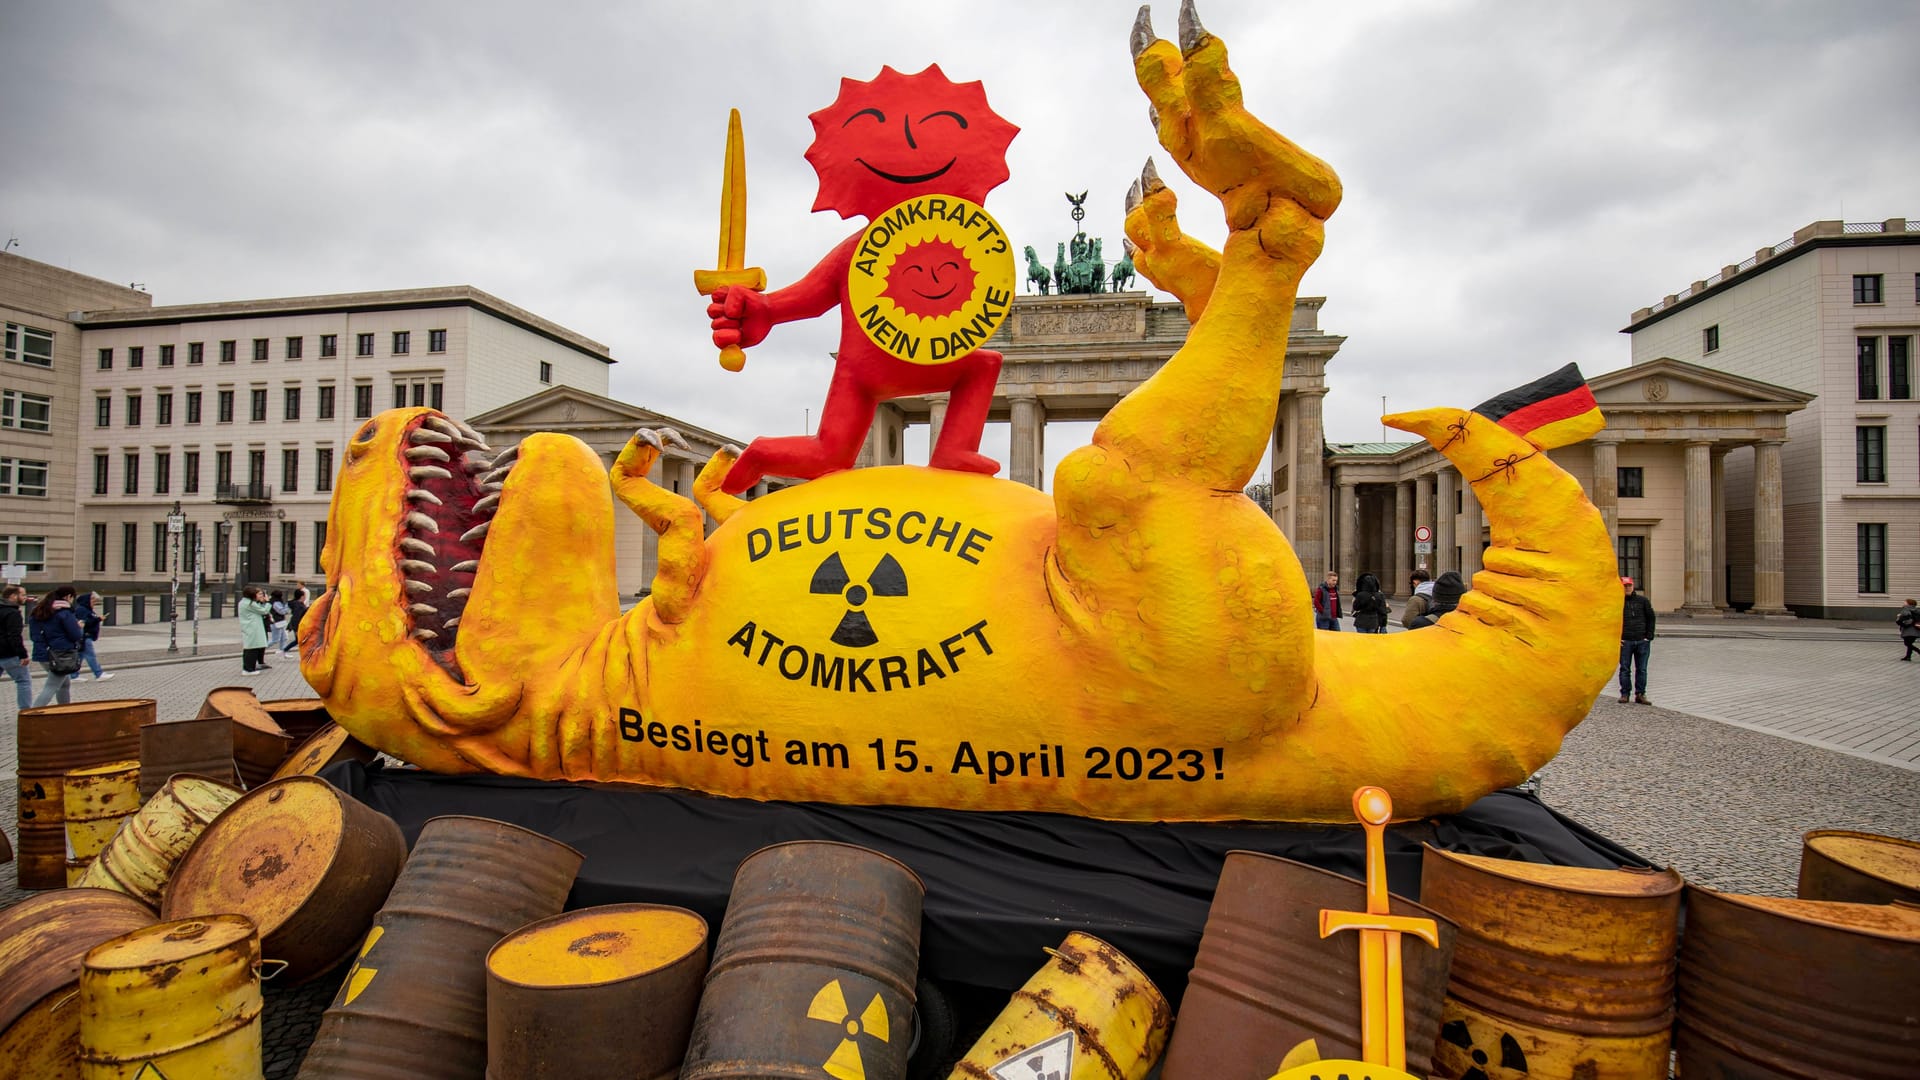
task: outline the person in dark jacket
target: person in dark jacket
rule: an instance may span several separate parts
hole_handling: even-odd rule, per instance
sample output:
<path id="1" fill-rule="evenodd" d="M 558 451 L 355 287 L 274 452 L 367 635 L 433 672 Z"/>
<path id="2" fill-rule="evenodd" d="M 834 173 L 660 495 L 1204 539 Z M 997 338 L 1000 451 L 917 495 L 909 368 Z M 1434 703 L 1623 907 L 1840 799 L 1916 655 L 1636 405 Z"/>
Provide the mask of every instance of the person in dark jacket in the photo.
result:
<path id="1" fill-rule="evenodd" d="M 1619 701 L 1626 704 L 1629 700 L 1630 674 L 1632 678 L 1632 699 L 1641 704 L 1652 704 L 1646 695 L 1651 641 L 1655 635 L 1655 613 L 1648 598 L 1638 592 L 1633 578 L 1621 577 L 1624 593 L 1619 670 Z"/>
<path id="2" fill-rule="evenodd" d="M 297 652 L 299 627 L 309 606 L 310 600 L 309 590 L 304 586 L 299 586 L 290 593 L 288 604 L 290 613 L 286 633 L 286 640 L 281 654 L 283 658 L 293 658 Z"/>
<path id="3" fill-rule="evenodd" d="M 1449 570 L 1442 573 L 1434 584 L 1424 612 L 1415 618 L 1403 618 L 1403 626 L 1410 630 L 1432 625 L 1439 617 L 1456 608 L 1462 595 L 1467 591 L 1458 571 Z"/>
<path id="4" fill-rule="evenodd" d="M 114 677 L 113 673 L 103 671 L 97 657 L 96 644 L 104 621 L 97 613 L 101 605 L 99 594 L 90 592 L 75 595 L 74 611 L 85 632 L 86 640 L 82 647 L 82 658 L 96 681 L 103 681 Z M 75 675 L 74 682 L 84 681 L 84 676 Z"/>
<path id="5" fill-rule="evenodd" d="M 1339 579 L 1337 573 L 1330 572 L 1325 575 L 1325 583 L 1314 590 L 1313 595 L 1316 628 L 1322 630 L 1339 631 L 1341 614 L 1338 590 Z"/>
<path id="6" fill-rule="evenodd" d="M 1354 594 L 1352 611 L 1355 629 L 1360 633 L 1373 634 L 1384 634 L 1391 607 L 1381 591 L 1378 577 L 1371 573 L 1362 573 Z"/>
<path id="7" fill-rule="evenodd" d="M 1913 598 L 1909 598 L 1897 614 L 1895 620 L 1902 639 L 1905 651 L 1901 659 L 1909 662 L 1920 649 L 1920 607 Z"/>
<path id="8" fill-rule="evenodd" d="M 31 658 L 45 667 L 48 678 L 46 683 L 35 696 L 30 707 L 38 708 L 56 700 L 62 705 L 70 704 L 71 673 L 55 674 L 51 666 L 53 650 L 80 651 L 86 638 L 85 630 L 73 610 L 73 600 L 76 590 L 71 586 L 62 586 L 52 591 L 35 606 L 28 621 L 33 645 Z"/>
<path id="9" fill-rule="evenodd" d="M 25 589 L 17 585 L 7 585 L 0 592 L 0 669 L 15 682 L 18 707 L 23 710 L 30 707 L 32 696 L 32 674 L 25 639 Z"/>

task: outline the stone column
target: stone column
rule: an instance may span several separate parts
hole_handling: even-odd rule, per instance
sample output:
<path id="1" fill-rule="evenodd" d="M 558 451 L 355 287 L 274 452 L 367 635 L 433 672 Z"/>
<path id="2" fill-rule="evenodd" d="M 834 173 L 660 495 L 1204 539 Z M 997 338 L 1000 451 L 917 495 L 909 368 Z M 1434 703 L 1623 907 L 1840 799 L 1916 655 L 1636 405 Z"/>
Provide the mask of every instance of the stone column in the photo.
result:
<path id="1" fill-rule="evenodd" d="M 1780 451 L 1781 440 L 1763 440 L 1755 446 L 1754 467 L 1754 614 L 1784 615 L 1789 613 L 1784 603 L 1783 497 Z"/>
<path id="2" fill-rule="evenodd" d="M 1298 478 L 1292 475 L 1290 467 L 1291 459 L 1287 441 L 1287 433 L 1295 418 L 1298 394 L 1283 391 L 1278 409 L 1275 426 L 1270 435 L 1270 453 L 1272 508 L 1271 517 L 1291 542 L 1294 529 L 1290 503 L 1283 506 L 1281 486 L 1281 473 L 1286 466 L 1289 488 Z"/>
<path id="3" fill-rule="evenodd" d="M 1038 402 L 1032 392 L 1010 396 L 1011 416 L 1011 432 L 1008 475 L 1013 482 L 1036 488 L 1040 488 L 1039 465 L 1035 456 L 1038 421 Z"/>
<path id="4" fill-rule="evenodd" d="M 1430 473 L 1417 476 L 1415 483 L 1415 498 L 1414 525 L 1432 528 L 1435 522 L 1436 510 L 1435 488 L 1436 476 Z M 1432 555 L 1414 554 L 1414 566 L 1431 570 L 1434 561 Z M 1396 595 L 1405 595 L 1400 591 L 1408 588 L 1409 573 L 1402 573 L 1391 591 Z"/>
<path id="5" fill-rule="evenodd" d="M 1383 586 L 1387 595 L 1400 595 L 1400 590 L 1405 588 L 1412 569 L 1412 557 L 1414 505 L 1414 484 L 1410 481 L 1395 482 L 1393 566 L 1393 578 Z"/>
<path id="6" fill-rule="evenodd" d="M 1472 576 L 1480 570 L 1482 565 L 1481 533 L 1483 526 L 1482 509 L 1472 485 L 1463 478 L 1462 487 L 1463 494 L 1462 535 L 1459 541 L 1462 552 L 1462 564 L 1459 570 L 1463 580 L 1470 590 L 1472 586 Z"/>
<path id="7" fill-rule="evenodd" d="M 1435 557 L 1429 570 L 1436 578 L 1441 570 L 1453 567 L 1456 538 L 1454 503 L 1458 474 L 1450 465 L 1443 465 L 1435 475 L 1436 492 L 1435 531 Z"/>
<path id="8" fill-rule="evenodd" d="M 1725 460 L 1728 450 L 1717 443 L 1711 450 L 1711 484 L 1712 586 L 1711 595 L 1714 608 L 1724 613 L 1729 607 L 1727 593 L 1727 565 L 1725 493 Z"/>
<path id="9" fill-rule="evenodd" d="M 1315 583 L 1323 580 L 1327 565 L 1327 542 L 1324 510 L 1326 480 L 1323 463 L 1324 433 L 1322 418 L 1322 399 L 1327 391 L 1323 388 L 1306 388 L 1299 391 L 1295 437 L 1295 459 L 1290 473 L 1295 517 L 1295 530 L 1292 541 L 1309 581 Z"/>
<path id="10" fill-rule="evenodd" d="M 1337 571 L 1340 575 L 1343 588 L 1350 589 L 1357 578 L 1357 544 L 1359 528 L 1356 484 L 1344 481 L 1338 484 L 1337 508 L 1333 531 L 1337 539 L 1338 549 Z M 1317 585 L 1324 579 L 1324 575 L 1314 575 L 1312 583 Z"/>
<path id="11" fill-rule="evenodd" d="M 1037 419 L 1034 442 L 1034 454 L 1036 465 L 1036 487 L 1042 490 L 1046 490 L 1049 477 L 1046 464 L 1045 437 L 1048 422 L 1046 402 L 1037 398 Z"/>
<path id="12" fill-rule="evenodd" d="M 1690 613 L 1709 613 L 1713 610 L 1712 567 L 1713 548 L 1712 525 L 1713 494 L 1712 490 L 1711 443 L 1702 439 L 1685 443 L 1684 457 L 1683 560 L 1684 568 L 1683 609 Z"/>
<path id="13" fill-rule="evenodd" d="M 1590 488 L 1590 497 L 1601 514 L 1611 544 L 1617 552 L 1618 546 L 1618 475 L 1617 452 L 1619 441 L 1617 437 L 1611 438 L 1604 432 L 1593 441 L 1593 470 Z"/>
<path id="14" fill-rule="evenodd" d="M 949 398 L 947 394 L 928 395 L 930 412 L 929 427 L 929 456 L 937 444 L 942 431 Z"/>

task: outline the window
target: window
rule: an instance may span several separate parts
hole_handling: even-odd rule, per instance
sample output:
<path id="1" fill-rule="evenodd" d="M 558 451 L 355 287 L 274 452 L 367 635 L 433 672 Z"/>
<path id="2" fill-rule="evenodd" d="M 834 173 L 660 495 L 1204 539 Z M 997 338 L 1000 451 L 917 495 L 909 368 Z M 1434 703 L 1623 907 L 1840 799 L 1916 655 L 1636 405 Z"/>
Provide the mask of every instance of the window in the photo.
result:
<path id="1" fill-rule="evenodd" d="M 373 413 L 373 389 L 370 383 L 359 383 L 354 386 L 355 403 L 354 414 L 354 419 L 365 419 L 371 417 Z"/>
<path id="2" fill-rule="evenodd" d="M 301 336 L 290 336 L 285 339 L 285 359 L 302 359 L 305 339 Z"/>
<path id="3" fill-rule="evenodd" d="M 49 462 L 0 457 L 0 495 L 43 498 L 47 495 Z"/>
<path id="4" fill-rule="evenodd" d="M 10 323 L 4 325 L 4 359 L 42 367 L 52 367 L 52 333 L 46 330 Z"/>
<path id="5" fill-rule="evenodd" d="M 189 342 L 188 365 L 199 365 L 204 363 L 205 350 L 203 342 Z"/>
<path id="6" fill-rule="evenodd" d="M 184 523 L 184 530 L 181 540 L 179 560 L 181 571 L 191 577 L 198 559 L 201 534 L 199 524 L 189 521 Z"/>
<path id="7" fill-rule="evenodd" d="M 331 492 L 333 485 L 333 450 L 331 446 L 316 448 L 316 491 L 323 492 Z"/>
<path id="8" fill-rule="evenodd" d="M 232 467 L 233 455 L 231 450 L 216 450 L 215 473 L 216 490 L 230 488 L 232 484 Z"/>
<path id="9" fill-rule="evenodd" d="M 291 386 L 284 389 L 283 411 L 285 420 L 292 421 L 300 419 L 301 409 L 301 388 L 297 386 Z"/>
<path id="10" fill-rule="evenodd" d="M 164 573 L 168 570 L 167 559 L 168 535 L 166 521 L 152 523 L 152 555 L 151 570 L 156 573 Z"/>
<path id="11" fill-rule="evenodd" d="M 140 426 L 142 419 L 142 397 L 139 393 L 129 392 L 126 396 L 126 425 L 130 427 Z"/>
<path id="12" fill-rule="evenodd" d="M 296 552 L 298 523 L 294 521 L 282 521 L 280 525 L 280 544 L 281 548 L 280 571 L 284 574 L 292 574 L 297 572 Z"/>
<path id="13" fill-rule="evenodd" d="M 356 335 L 356 355 L 360 357 L 369 357 L 373 356 L 375 334 L 371 333 L 361 333 Z"/>
<path id="14" fill-rule="evenodd" d="M 203 392 L 197 390 L 186 392 L 186 423 L 192 425 L 201 424 Z"/>
<path id="15" fill-rule="evenodd" d="M 407 355 L 410 351 L 410 331 L 394 331 L 392 335 L 392 355 Z"/>
<path id="16" fill-rule="evenodd" d="M 447 331 L 442 329 L 429 330 L 429 341 L 428 352 L 433 353 L 441 353 L 446 351 L 447 343 Z M 1917 287 L 1920 287 L 1920 282 L 1917 282 Z M 1920 280 L 1920 275 L 1915 276 Z"/>
<path id="17" fill-rule="evenodd" d="M 51 397 L 12 390 L 0 391 L 0 427 L 32 432 L 50 432 Z"/>
<path id="18" fill-rule="evenodd" d="M 138 495 L 139 489 L 140 455 L 137 451 L 123 454 L 123 466 L 124 474 L 123 492 L 128 495 Z"/>
<path id="19" fill-rule="evenodd" d="M 407 408 L 408 398 L 408 388 L 405 382 L 396 382 L 393 387 L 393 408 Z"/>
<path id="20" fill-rule="evenodd" d="M 1853 278 L 1853 303 L 1857 305 L 1866 304 L 1879 304 L 1883 302 L 1882 287 L 1882 274 L 1855 274 Z"/>
<path id="21" fill-rule="evenodd" d="M 325 571 L 321 561 L 324 550 L 327 533 L 327 523 L 324 519 L 313 522 L 313 568 L 312 572 L 318 575 L 324 575 Z"/>
<path id="22" fill-rule="evenodd" d="M 110 348 L 99 348 L 97 352 L 97 370 L 111 370 L 114 366 L 114 350 Z"/>
<path id="23" fill-rule="evenodd" d="M 1882 483 L 1886 481 L 1885 468 L 1885 438 L 1886 428 L 1882 426 L 1856 426 L 1856 481 L 1863 483 Z"/>
<path id="24" fill-rule="evenodd" d="M 1857 341 L 1857 396 L 1859 400 L 1875 400 L 1879 398 L 1878 361 L 1878 337 L 1859 337 Z"/>
<path id="25" fill-rule="evenodd" d="M 1632 577 L 1637 583 L 1644 583 L 1646 579 L 1645 568 L 1645 537 L 1636 535 L 1621 535 L 1616 542 L 1616 551 L 1619 577 Z"/>
<path id="26" fill-rule="evenodd" d="M 213 564 L 210 570 L 215 573 L 224 574 L 228 571 L 232 532 L 232 524 L 218 521 L 215 525 L 215 539 Z"/>
<path id="27" fill-rule="evenodd" d="M 107 525 L 102 522 L 92 523 L 92 533 L 91 568 L 94 573 L 105 573 L 107 566 Z"/>
<path id="28" fill-rule="evenodd" d="M 133 369 L 144 368 L 144 347 L 138 346 L 132 346 L 127 349 L 128 357 L 128 368 Z"/>
<path id="29" fill-rule="evenodd" d="M 263 486 L 265 482 L 265 466 L 266 454 L 264 450 L 248 450 L 248 478 L 250 486 L 257 487 Z"/>
<path id="30" fill-rule="evenodd" d="M 324 334 L 319 336 L 319 357 L 324 358 L 332 358 L 338 355 L 338 335 L 332 334 Z"/>
<path id="31" fill-rule="evenodd" d="M 199 493 L 200 451 L 186 451 L 183 455 L 182 493 L 187 494 L 195 494 Z"/>
<path id="32" fill-rule="evenodd" d="M 552 384 L 552 363 L 543 361 L 539 363 L 539 381 L 544 384 Z"/>
<path id="33" fill-rule="evenodd" d="M 175 366 L 176 346 L 171 344 L 164 344 L 159 346 L 159 357 L 158 362 L 160 367 L 170 367 Z"/>
<path id="34" fill-rule="evenodd" d="M 217 392 L 217 423 L 232 423 L 234 418 L 235 391 L 230 389 L 222 389 Z"/>
<path id="35" fill-rule="evenodd" d="M 257 338 L 252 340 L 252 359 L 257 362 L 266 361 L 269 357 L 269 341 L 265 338 Z"/>
<path id="36" fill-rule="evenodd" d="M 443 408 L 444 396 L 442 382 L 436 380 L 428 383 L 429 397 L 429 403 L 432 408 L 439 410 Z"/>
<path id="37" fill-rule="evenodd" d="M 220 363 L 226 364 L 235 362 L 237 357 L 237 342 L 233 340 L 224 340 L 220 343 Z"/>
<path id="38" fill-rule="evenodd" d="M 155 455 L 155 483 L 154 490 L 156 494 L 170 494 L 171 470 L 172 457 L 170 452 L 156 450 Z"/>
<path id="39" fill-rule="evenodd" d="M 322 420 L 333 419 L 335 415 L 335 387 L 331 385 L 323 385 L 318 388 L 317 417 Z"/>
<path id="40" fill-rule="evenodd" d="M 42 536 L 0 536 L 0 558 L 9 563 L 17 563 L 30 572 L 44 572 L 46 538 Z"/>
<path id="41" fill-rule="evenodd" d="M 1719 334 L 1719 328 L 1717 324 L 1703 329 L 1703 353 L 1711 354 L 1720 348 Z"/>
<path id="42" fill-rule="evenodd" d="M 1888 395 L 1890 399 L 1907 400 L 1912 398 L 1911 361 L 1911 337 L 1888 337 Z"/>
<path id="43" fill-rule="evenodd" d="M 289 448 L 282 451 L 282 490 L 289 493 L 297 491 L 299 475 L 299 449 Z"/>
<path id="44" fill-rule="evenodd" d="M 1868 524 L 1860 523 L 1857 527 L 1858 590 L 1862 593 L 1883 593 L 1887 592 L 1886 575 L 1886 536 L 1887 526 L 1883 523 Z"/>
<path id="45" fill-rule="evenodd" d="M 156 424 L 162 426 L 171 425 L 173 413 L 173 394 L 169 392 L 161 392 L 156 395 Z"/>
<path id="46" fill-rule="evenodd" d="M 107 495 L 109 485 L 109 460 L 108 455 L 96 452 L 93 456 L 93 471 L 94 475 L 93 494 L 98 495 Z"/>
<path id="47" fill-rule="evenodd" d="M 137 537 L 138 529 L 137 524 L 128 522 L 122 524 L 122 572 L 136 572 L 137 566 Z"/>
<path id="48" fill-rule="evenodd" d="M 265 422 L 267 418 L 267 390 L 263 387 L 250 388 L 250 422 Z"/>
<path id="49" fill-rule="evenodd" d="M 106 395 L 101 395 L 96 398 L 96 428 L 104 428 L 111 425 L 111 397 Z"/>

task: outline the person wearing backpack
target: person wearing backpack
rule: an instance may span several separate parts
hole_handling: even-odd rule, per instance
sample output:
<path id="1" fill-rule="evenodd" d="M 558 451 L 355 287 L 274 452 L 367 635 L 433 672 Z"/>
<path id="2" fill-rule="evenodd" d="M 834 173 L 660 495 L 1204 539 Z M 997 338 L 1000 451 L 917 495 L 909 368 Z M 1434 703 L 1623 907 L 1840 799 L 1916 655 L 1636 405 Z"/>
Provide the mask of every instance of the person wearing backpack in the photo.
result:
<path id="1" fill-rule="evenodd" d="M 1427 600 L 1424 612 L 1415 617 L 1404 619 L 1403 624 L 1406 629 L 1411 630 L 1433 625 L 1439 617 L 1455 609 L 1466 589 L 1458 571 L 1449 570 L 1442 573 L 1433 584 Z"/>
<path id="2" fill-rule="evenodd" d="M 283 658 L 292 658 L 297 650 L 299 628 L 309 606 L 310 593 L 306 587 L 301 586 L 292 591 L 288 599 L 289 616 L 285 631 L 285 638 L 281 654 Z"/>
<path id="3" fill-rule="evenodd" d="M 28 621 L 33 644 L 33 660 L 44 665 L 48 678 L 29 706 L 37 709 L 56 700 L 61 705 L 71 704 L 71 677 L 82 669 L 81 653 L 86 636 L 84 628 L 72 609 L 76 590 L 71 586 L 62 586 L 47 594 L 34 608 Z"/>
<path id="4" fill-rule="evenodd" d="M 1371 573 L 1362 573 L 1353 597 L 1353 620 L 1356 631 L 1365 634 L 1383 634 L 1390 614 L 1390 605 L 1381 590 L 1377 576 Z"/>
<path id="5" fill-rule="evenodd" d="M 287 643 L 287 628 L 291 615 L 291 610 L 281 590 L 272 590 L 269 600 L 269 617 L 268 621 L 270 632 L 268 647 L 270 651 L 284 653 Z"/>
<path id="6" fill-rule="evenodd" d="M 1896 622 L 1906 651 L 1901 660 L 1911 661 L 1920 648 L 1916 643 L 1920 641 L 1920 608 L 1914 599 L 1909 598 L 1896 616 Z"/>

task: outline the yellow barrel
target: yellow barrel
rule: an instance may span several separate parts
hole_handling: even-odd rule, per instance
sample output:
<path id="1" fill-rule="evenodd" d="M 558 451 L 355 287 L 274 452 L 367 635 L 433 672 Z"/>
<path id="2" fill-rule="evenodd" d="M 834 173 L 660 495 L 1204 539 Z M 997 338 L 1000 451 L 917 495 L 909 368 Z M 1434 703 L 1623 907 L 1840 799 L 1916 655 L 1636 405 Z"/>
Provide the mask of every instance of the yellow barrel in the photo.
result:
<path id="1" fill-rule="evenodd" d="M 263 1075 L 259 938 L 253 923 L 244 916 L 225 914 L 154 925 L 96 947 L 84 959 L 78 1003 L 80 1077 L 84 1080 L 145 1080 L 156 1077 L 202 1080 L 260 1080 Z"/>
<path id="2" fill-rule="evenodd" d="M 137 758 L 67 771 L 64 777 L 62 794 L 66 840 L 68 887 L 77 885 L 88 866 L 118 830 L 122 822 L 140 807 L 139 779 L 140 764 Z"/>
<path id="3" fill-rule="evenodd" d="M 130 895 L 157 912 L 167 880 L 176 865 L 204 829 L 227 808 L 242 797 L 239 789 L 210 778 L 181 774 L 167 781 L 114 836 L 77 883 L 83 887 L 109 889 Z"/>
<path id="4" fill-rule="evenodd" d="M 329 766 L 341 760 L 353 760 L 365 763 L 373 761 L 378 755 L 377 751 L 356 739 L 338 724 L 329 721 L 300 743 L 273 773 L 272 778 L 276 780 L 293 775 L 307 775 L 316 776 Z"/>
<path id="5" fill-rule="evenodd" d="M 1075 931 L 1056 949 L 1048 950 L 1052 958 L 1017 993 L 956 1066 L 949 1080 L 977 1080 L 982 1077 L 1074 1077 L 1078 1080 L 1142 1080 L 1159 1061 L 1167 1042 L 1173 1014 L 1161 991 L 1128 958 L 1103 940 Z"/>
<path id="6" fill-rule="evenodd" d="M 16 870 L 21 889 L 54 889 L 65 884 L 64 776 L 68 771 L 139 756 L 142 726 L 153 724 L 157 708 L 154 699 L 127 699 L 56 705 L 22 711 L 17 719 L 19 855 Z"/>
<path id="7" fill-rule="evenodd" d="M 94 889 L 65 889 L 34 896 L 0 912 L 0 1080 L 78 1080 L 76 1050 L 79 1011 L 73 1007 L 84 955 L 95 946 L 154 923 L 154 915 L 130 897 Z"/>
<path id="8" fill-rule="evenodd" d="M 707 967 L 707 924 L 698 915 L 680 908 L 646 904 L 622 904 L 583 909 L 528 924 L 502 940 L 487 955 L 487 1080 L 531 1080 L 548 1077 L 620 1077 L 638 1080 L 673 1080 L 684 1058 Z M 619 1038 L 581 1038 L 582 1031 L 620 1032 Z"/>
<path id="9" fill-rule="evenodd" d="M 1890 903 L 1899 901 L 1920 905 L 1920 843 L 1901 838 L 1844 830 L 1815 830 L 1804 834 L 1798 893 L 1800 899 L 1863 903 Z"/>

